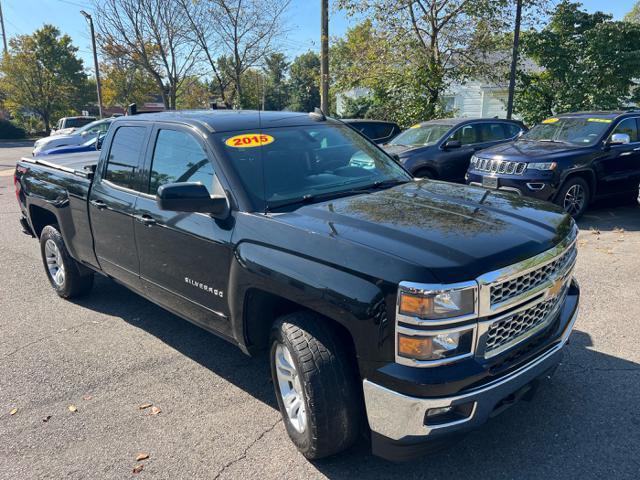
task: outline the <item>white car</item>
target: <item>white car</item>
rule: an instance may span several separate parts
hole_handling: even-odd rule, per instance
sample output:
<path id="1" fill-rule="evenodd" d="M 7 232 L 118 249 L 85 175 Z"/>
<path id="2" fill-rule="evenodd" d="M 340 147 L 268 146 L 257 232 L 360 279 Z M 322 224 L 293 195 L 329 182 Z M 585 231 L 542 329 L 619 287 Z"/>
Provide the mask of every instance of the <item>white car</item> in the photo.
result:
<path id="1" fill-rule="evenodd" d="M 96 118 L 91 116 L 76 116 L 74 117 L 64 117 L 59 119 L 55 127 L 51 129 L 50 136 L 59 135 L 65 135 L 71 133 L 80 128 L 96 120 Z"/>
<path id="2" fill-rule="evenodd" d="M 37 140 L 34 145 L 34 149 L 32 153 L 35 156 L 43 151 L 64 146 L 80 145 L 90 140 L 107 131 L 113 119 L 109 118 L 110 119 L 98 120 L 90 123 L 68 134 L 60 135 L 54 135 Z"/>

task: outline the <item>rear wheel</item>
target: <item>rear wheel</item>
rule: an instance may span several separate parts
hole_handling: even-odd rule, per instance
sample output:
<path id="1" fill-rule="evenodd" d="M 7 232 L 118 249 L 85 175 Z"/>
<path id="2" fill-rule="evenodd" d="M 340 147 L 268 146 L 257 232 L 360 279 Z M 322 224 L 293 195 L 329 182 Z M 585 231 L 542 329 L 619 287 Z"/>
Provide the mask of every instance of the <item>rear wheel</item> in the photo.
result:
<path id="1" fill-rule="evenodd" d="M 71 298 L 87 294 L 91 289 L 93 285 L 94 276 L 92 272 L 86 272 L 84 267 L 80 266 L 69 254 L 67 250 L 62 237 L 56 225 L 48 225 L 43 228 L 40 238 L 41 252 L 43 262 L 48 279 L 58 295 L 63 298 Z"/>
<path id="2" fill-rule="evenodd" d="M 292 441 L 306 458 L 317 459 L 337 453 L 349 447 L 357 437 L 361 412 L 357 377 L 353 358 L 348 353 L 343 340 L 326 324 L 327 320 L 310 312 L 298 312 L 281 317 L 272 328 L 270 359 L 272 375 L 276 396 L 286 429 Z"/>
<path id="3" fill-rule="evenodd" d="M 566 181 L 557 196 L 556 203 L 574 218 L 576 219 L 582 216 L 588 207 L 590 195 L 590 189 L 588 183 L 582 177 L 573 177 Z"/>

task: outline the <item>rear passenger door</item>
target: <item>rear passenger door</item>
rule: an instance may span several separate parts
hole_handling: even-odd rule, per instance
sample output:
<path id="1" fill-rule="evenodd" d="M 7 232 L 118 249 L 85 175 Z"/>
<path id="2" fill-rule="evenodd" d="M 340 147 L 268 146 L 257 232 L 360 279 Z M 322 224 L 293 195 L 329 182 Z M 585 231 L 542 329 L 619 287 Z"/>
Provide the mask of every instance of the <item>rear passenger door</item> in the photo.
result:
<path id="1" fill-rule="evenodd" d="M 140 195 L 135 206 L 135 232 L 140 262 L 140 274 L 147 293 L 153 300 L 170 310 L 206 327 L 229 335 L 227 292 L 231 254 L 232 219 L 225 221 L 217 220 L 206 214 L 198 213 L 166 211 L 159 209 L 156 203 L 156 192 L 161 185 L 177 182 L 202 182 L 212 195 L 224 193 L 215 171 L 212 154 L 198 133 L 187 127 L 162 124 L 153 129 L 148 159 L 145 165 L 145 183 L 144 194 Z"/>
<path id="2" fill-rule="evenodd" d="M 445 150 L 442 156 L 443 161 L 439 168 L 442 179 L 457 182 L 464 182 L 464 176 L 468 168 L 471 157 L 475 151 L 479 149 L 481 140 L 479 124 L 465 124 L 456 129 L 447 140 L 455 140 L 460 141 L 462 147 L 458 148 Z"/>
<path id="3" fill-rule="evenodd" d="M 140 172 L 143 161 L 150 127 L 139 123 L 119 124 L 114 132 L 108 151 L 102 151 L 102 167 L 96 174 L 89 197 L 89 212 L 94 242 L 95 253 L 101 268 L 105 273 L 137 290 L 141 289 L 138 258 L 134 236 L 133 219 L 135 203 L 141 188 L 141 179 Z"/>

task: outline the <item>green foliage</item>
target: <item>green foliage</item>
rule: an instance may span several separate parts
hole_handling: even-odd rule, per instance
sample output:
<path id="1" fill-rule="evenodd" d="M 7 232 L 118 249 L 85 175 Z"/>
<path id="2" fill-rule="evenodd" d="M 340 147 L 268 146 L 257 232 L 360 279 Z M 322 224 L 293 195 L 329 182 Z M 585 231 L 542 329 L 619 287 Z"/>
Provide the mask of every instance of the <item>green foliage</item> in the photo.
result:
<path id="1" fill-rule="evenodd" d="M 0 139 L 20 139 L 25 138 L 26 134 L 24 129 L 16 125 L 10 121 L 4 119 L 0 119 Z"/>
<path id="2" fill-rule="evenodd" d="M 630 12 L 627 13 L 624 18 L 625 21 L 628 22 L 640 24 L 640 1 L 637 1 Z"/>
<path id="3" fill-rule="evenodd" d="M 316 53 L 309 51 L 296 57 L 292 63 L 290 69 L 290 98 L 289 109 L 293 111 L 310 112 L 316 107 L 320 107 L 320 93 L 319 89 L 320 75 L 320 58 Z"/>
<path id="4" fill-rule="evenodd" d="M 266 77 L 265 86 L 265 109 L 277 111 L 282 110 L 289 104 L 289 88 L 286 77 L 289 67 L 289 65 L 284 54 L 280 53 L 275 53 L 268 56 L 265 60 L 264 72 Z"/>
<path id="5" fill-rule="evenodd" d="M 580 4 L 564 0 L 556 8 L 549 24 L 539 32 L 532 31 L 523 33 L 523 54 L 532 59 L 542 68 L 539 72 L 520 72 L 515 105 L 518 113 L 529 123 L 535 123 L 552 114 L 582 110 L 622 108 L 634 99 L 637 88 L 636 78 L 640 78 L 640 25 L 624 22 L 613 22 L 611 16 L 600 12 L 591 14 L 580 9 Z"/>
<path id="6" fill-rule="evenodd" d="M 84 72 L 82 60 L 76 56 L 77 48 L 73 46 L 68 35 L 61 35 L 59 30 L 51 25 L 45 25 L 31 35 L 21 35 L 10 40 L 10 52 L 0 61 L 0 71 L 3 75 L 0 81 L 0 87 L 6 94 L 5 106 L 14 114 L 24 110 L 32 111 L 41 117 L 47 130 L 53 116 L 77 110 L 86 92 L 87 77 Z"/>

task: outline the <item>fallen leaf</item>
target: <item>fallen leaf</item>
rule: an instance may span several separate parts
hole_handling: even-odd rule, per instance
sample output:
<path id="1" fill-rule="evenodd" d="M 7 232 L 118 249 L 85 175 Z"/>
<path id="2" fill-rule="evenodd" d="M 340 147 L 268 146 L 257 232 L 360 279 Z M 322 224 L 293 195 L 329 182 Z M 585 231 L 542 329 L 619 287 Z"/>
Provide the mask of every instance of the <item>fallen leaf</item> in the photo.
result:
<path id="1" fill-rule="evenodd" d="M 587 245 L 588 243 L 588 241 L 586 240 L 581 240 L 580 242 L 579 240 L 579 245 L 582 246 Z"/>
<path id="2" fill-rule="evenodd" d="M 143 403 L 143 404 L 138 407 L 138 408 L 142 410 L 145 409 L 146 409 L 152 406 L 152 403 Z"/>
<path id="3" fill-rule="evenodd" d="M 13 408 L 10 412 L 10 416 L 11 414 L 12 416 L 16 414 L 18 411 L 18 409 L 17 408 Z"/>
<path id="4" fill-rule="evenodd" d="M 139 473 L 143 470 L 144 466 L 143 464 L 138 464 L 134 466 L 132 472 L 135 474 Z"/>
<path id="5" fill-rule="evenodd" d="M 45 423 L 49 421 L 52 416 L 50 415 L 49 415 L 42 419 L 43 423 L 44 421 Z"/>
<path id="6" fill-rule="evenodd" d="M 85 395 L 83 398 L 83 400 L 88 401 L 93 399 L 92 395 Z"/>
<path id="7" fill-rule="evenodd" d="M 161 407 L 153 406 L 150 411 L 149 415 L 156 415 L 160 413 L 161 413 L 162 410 L 159 408 Z"/>
<path id="8" fill-rule="evenodd" d="M 591 231 L 591 233 L 596 235 L 600 235 L 600 233 L 601 233 L 599 229 L 592 228 Z"/>
<path id="9" fill-rule="evenodd" d="M 69 411 L 73 413 L 77 412 L 77 407 L 74 405 L 69 405 L 68 410 L 69 408 Z"/>
<path id="10" fill-rule="evenodd" d="M 140 452 L 136 457 L 136 461 L 138 462 L 148 459 L 150 455 L 149 454 L 144 452 Z"/>
<path id="11" fill-rule="evenodd" d="M 626 231 L 623 228 L 619 227 L 615 227 L 613 230 L 614 232 L 619 233 L 623 233 Z"/>

